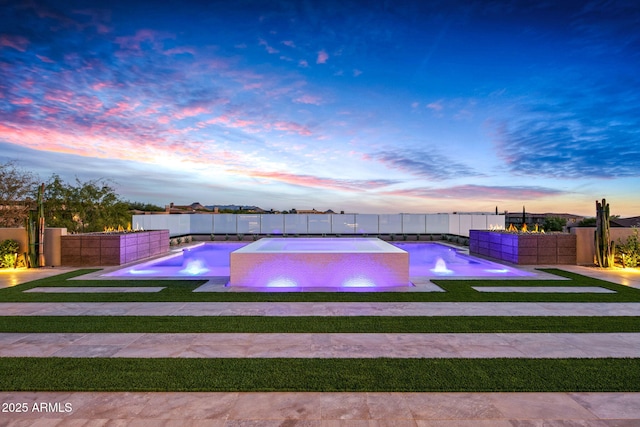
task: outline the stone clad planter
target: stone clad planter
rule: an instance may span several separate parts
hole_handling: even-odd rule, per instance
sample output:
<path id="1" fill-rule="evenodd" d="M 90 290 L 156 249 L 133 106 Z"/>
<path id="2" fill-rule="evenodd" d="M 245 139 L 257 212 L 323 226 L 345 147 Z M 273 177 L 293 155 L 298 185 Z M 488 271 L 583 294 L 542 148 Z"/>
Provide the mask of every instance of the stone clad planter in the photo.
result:
<path id="1" fill-rule="evenodd" d="M 119 265 L 169 252 L 169 230 L 157 230 L 127 233 L 92 233 L 61 236 L 61 264 L 68 266 L 106 266 Z"/>
<path id="2" fill-rule="evenodd" d="M 470 253 L 486 256 L 517 264 L 539 265 L 544 264 L 553 264 L 576 265 L 576 236 L 571 234 L 522 234 L 497 232 L 482 230 L 470 230 Z"/>

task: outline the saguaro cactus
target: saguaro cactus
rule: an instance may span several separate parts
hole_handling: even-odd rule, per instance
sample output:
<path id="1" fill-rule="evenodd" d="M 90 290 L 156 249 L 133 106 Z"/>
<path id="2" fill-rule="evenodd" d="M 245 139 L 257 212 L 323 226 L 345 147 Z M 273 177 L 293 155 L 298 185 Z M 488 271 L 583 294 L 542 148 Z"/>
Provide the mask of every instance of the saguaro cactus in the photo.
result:
<path id="1" fill-rule="evenodd" d="M 603 197 L 602 203 L 596 201 L 596 220 L 595 241 L 596 263 L 603 268 L 612 267 L 614 263 L 614 244 L 610 238 L 610 212 L 609 205 Z"/>
<path id="2" fill-rule="evenodd" d="M 28 255 L 27 260 L 28 266 L 32 268 L 45 266 L 44 249 L 44 229 L 45 227 L 43 201 L 44 189 L 45 188 L 43 183 L 38 189 L 37 202 L 37 208 L 30 210 L 26 223 L 26 226 L 28 238 Z"/>
<path id="3" fill-rule="evenodd" d="M 45 185 L 46 184 L 42 183 L 38 190 L 37 199 L 37 213 L 38 217 L 37 230 L 38 235 L 37 239 L 38 247 L 38 267 L 43 267 L 47 264 L 45 263 L 44 246 L 45 224 L 44 209 L 44 195 Z"/>

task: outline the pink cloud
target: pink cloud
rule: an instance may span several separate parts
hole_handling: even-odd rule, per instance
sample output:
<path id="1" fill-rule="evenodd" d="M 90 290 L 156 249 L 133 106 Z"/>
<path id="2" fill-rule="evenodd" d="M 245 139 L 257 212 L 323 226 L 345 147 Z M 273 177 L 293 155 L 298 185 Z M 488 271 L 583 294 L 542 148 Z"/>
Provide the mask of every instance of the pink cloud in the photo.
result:
<path id="1" fill-rule="evenodd" d="M 322 105 L 321 104 L 321 98 L 317 96 L 309 95 L 303 95 L 293 100 L 295 101 L 293 102 L 304 104 Z"/>
<path id="2" fill-rule="evenodd" d="M 131 104 L 127 102 L 118 102 L 115 107 L 110 108 L 103 114 L 106 116 L 121 116 L 126 113 L 133 111 L 137 108 L 138 104 Z"/>
<path id="3" fill-rule="evenodd" d="M 135 51 L 142 51 L 142 44 L 146 42 L 151 44 L 154 49 L 161 50 L 161 45 L 160 40 L 170 38 L 175 38 L 175 36 L 166 33 L 162 33 L 152 30 L 146 29 L 142 29 L 137 31 L 135 35 L 118 37 L 114 41 L 123 49 Z"/>
<path id="4" fill-rule="evenodd" d="M 22 36 L 12 35 L 8 35 L 4 34 L 0 36 L 0 47 L 8 47 L 12 48 L 21 52 L 25 52 L 29 43 L 28 39 Z"/>
<path id="5" fill-rule="evenodd" d="M 353 76 L 356 77 L 360 76 L 363 72 L 362 71 L 358 69 L 354 69 L 353 72 Z"/>
<path id="6" fill-rule="evenodd" d="M 223 115 L 198 123 L 197 126 L 203 127 L 207 125 L 223 125 L 224 127 L 244 129 L 247 130 L 246 128 L 252 128 L 256 123 L 255 121 L 229 117 L 228 115 Z"/>
<path id="7" fill-rule="evenodd" d="M 303 68 L 307 68 L 309 65 L 307 61 L 305 60 L 300 60 L 298 63 L 299 66 Z"/>
<path id="8" fill-rule="evenodd" d="M 33 103 L 33 99 L 29 98 L 23 97 L 22 98 L 18 98 L 11 101 L 12 104 L 17 105 L 29 105 Z"/>
<path id="9" fill-rule="evenodd" d="M 360 190 L 347 182 L 336 179 L 319 177 L 308 175 L 300 175 L 281 172 L 251 171 L 244 171 L 242 172 L 252 177 L 269 179 L 282 182 L 293 185 L 308 187 L 335 189 L 353 191 Z"/>
<path id="10" fill-rule="evenodd" d="M 70 103 L 74 96 L 74 93 L 69 91 L 65 91 L 54 89 L 44 95 L 44 99 L 48 101 L 56 102 L 61 103 Z"/>
<path id="11" fill-rule="evenodd" d="M 183 108 L 178 112 L 175 115 L 176 118 L 181 119 L 189 117 L 200 116 L 198 115 L 206 114 L 210 112 L 207 108 L 200 106 L 196 106 L 198 107 L 187 107 Z"/>
<path id="12" fill-rule="evenodd" d="M 305 187 L 320 188 L 362 193 L 363 189 L 373 189 L 386 186 L 393 182 L 385 180 L 355 180 L 328 178 L 302 174 L 295 174 L 283 172 L 273 172 L 254 170 L 233 171 L 240 174 L 253 177 L 273 180 L 283 182 L 287 184 L 301 186 Z"/>
<path id="13" fill-rule="evenodd" d="M 530 200 L 560 194 L 561 192 L 553 189 L 533 186 L 529 187 L 521 186 L 494 186 L 472 185 L 463 185 L 454 187 L 440 188 L 414 189 L 396 190 L 383 193 L 386 195 L 401 196 L 442 200 L 443 199 L 477 199 L 480 193 L 483 199 L 496 201 L 517 200 Z"/>
<path id="14" fill-rule="evenodd" d="M 289 47 L 294 48 L 296 47 L 295 43 L 291 40 L 286 40 L 281 42 L 282 44 Z"/>
<path id="15" fill-rule="evenodd" d="M 326 63 L 329 58 L 329 56 L 325 50 L 324 49 L 320 51 L 319 50 L 316 62 L 318 64 L 322 64 Z"/>
<path id="16" fill-rule="evenodd" d="M 177 47 L 166 50 L 163 53 L 166 55 L 177 55 L 186 53 L 190 54 L 194 56 L 196 55 L 196 52 L 194 48 L 190 47 L 182 46 L 184 47 Z"/>
<path id="17" fill-rule="evenodd" d="M 99 91 L 106 87 L 110 87 L 109 86 L 107 83 L 101 82 L 99 82 L 94 84 L 90 87 L 94 90 Z"/>
<path id="18" fill-rule="evenodd" d="M 275 122 L 273 128 L 277 130 L 282 131 L 293 133 L 296 133 L 303 136 L 310 136 L 312 133 L 307 127 L 293 122 L 279 121 Z"/>
<path id="19" fill-rule="evenodd" d="M 264 46 L 266 51 L 270 54 L 274 54 L 279 53 L 279 50 L 276 49 L 269 45 L 267 41 L 263 39 L 259 39 L 259 45 Z"/>
<path id="20" fill-rule="evenodd" d="M 440 112 L 444 108 L 441 100 L 439 100 L 431 103 L 426 106 L 426 107 L 432 110 Z"/>
<path id="21" fill-rule="evenodd" d="M 53 63 L 55 62 L 51 59 L 47 57 L 39 55 L 37 55 L 35 56 L 43 62 L 48 63 Z"/>
<path id="22" fill-rule="evenodd" d="M 59 113 L 61 111 L 59 108 L 47 106 L 43 106 L 39 108 L 44 112 L 50 115 L 54 115 Z"/>
<path id="23" fill-rule="evenodd" d="M 255 82 L 251 83 L 247 83 L 243 85 L 243 89 L 247 90 L 251 90 L 260 89 L 264 86 L 264 84 L 260 82 Z"/>

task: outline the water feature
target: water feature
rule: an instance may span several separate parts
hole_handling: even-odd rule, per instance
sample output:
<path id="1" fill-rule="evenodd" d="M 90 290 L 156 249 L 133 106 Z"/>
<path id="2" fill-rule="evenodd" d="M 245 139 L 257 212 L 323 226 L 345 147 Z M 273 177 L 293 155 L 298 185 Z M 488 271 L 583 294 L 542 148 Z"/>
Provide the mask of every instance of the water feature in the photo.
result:
<path id="1" fill-rule="evenodd" d="M 374 287 L 374 288 L 411 286 L 409 279 L 409 253 L 382 240 L 375 238 L 302 238 L 298 239 L 276 238 L 264 238 L 231 253 L 230 258 L 230 279 L 229 286 L 254 287 L 338 288 L 351 287 Z"/>
<path id="2" fill-rule="evenodd" d="M 518 269 L 464 254 L 460 250 L 443 244 L 422 242 L 393 242 L 392 246 L 409 254 L 409 277 L 462 277 L 466 278 L 485 277 L 522 277 L 535 275 Z M 245 247 L 249 243 L 207 242 L 185 249 L 176 251 L 169 256 L 123 268 L 104 275 L 111 277 L 189 277 L 198 278 L 230 276 L 230 259 L 233 252 Z M 344 249 L 354 249 L 356 243 L 345 238 L 316 240 L 324 240 L 325 250 L 336 255 L 336 259 L 343 258 L 343 263 L 338 266 L 334 265 L 330 270 L 349 269 L 349 255 Z M 304 252 L 307 243 L 298 238 L 290 238 L 285 242 L 279 242 L 265 247 L 262 253 L 274 255 L 284 264 L 294 262 L 286 255 L 275 251 L 285 248 L 285 243 L 289 248 Z M 355 272 L 341 281 L 341 287 L 371 287 L 376 286 L 374 281 L 365 274 Z M 294 287 L 299 285 L 296 279 L 280 273 L 269 280 L 269 287 Z M 309 276 L 308 272 L 301 267 L 299 277 Z M 268 267 L 277 272 L 279 268 L 277 263 Z M 361 243 L 360 250 L 366 253 L 367 249 Z M 344 245 L 341 249 L 335 245 Z"/>

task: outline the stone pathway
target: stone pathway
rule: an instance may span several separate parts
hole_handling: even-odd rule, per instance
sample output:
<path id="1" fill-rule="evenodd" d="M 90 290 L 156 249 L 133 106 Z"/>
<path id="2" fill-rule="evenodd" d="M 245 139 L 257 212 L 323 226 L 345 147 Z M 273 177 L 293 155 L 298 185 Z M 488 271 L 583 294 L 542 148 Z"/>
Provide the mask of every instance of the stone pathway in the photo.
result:
<path id="1" fill-rule="evenodd" d="M 479 292 L 494 293 L 616 293 L 616 291 L 601 287 L 579 287 L 575 286 L 571 287 L 553 287 L 549 286 L 541 287 L 511 286 L 504 287 L 472 286 L 473 289 Z"/>
<path id="2" fill-rule="evenodd" d="M 546 302 L 528 303 L 424 302 L 381 302 L 377 303 L 357 302 L 168 302 L 91 303 L 0 303 L 0 314 L 7 316 L 640 316 L 640 303 L 558 303 Z"/>
<path id="3" fill-rule="evenodd" d="M 640 358 L 640 333 L 395 333 L 0 333 L 0 357 L 32 357 L 193 358 L 417 358 Z"/>
<path id="4" fill-rule="evenodd" d="M 383 427 L 640 427 L 640 393 L 239 393 L 23 392 L 1 391 L 0 426 L 157 426 L 270 427 L 316 426 Z M 4 334 L 0 335 L 0 350 L 22 355 L 48 355 L 78 357 L 124 357 L 128 352 L 133 357 L 156 357 L 163 352 L 170 357 L 221 357 L 236 352 L 237 357 L 277 357 L 283 355 L 312 353 L 318 357 L 379 357 L 375 354 L 398 357 L 489 357 L 499 351 L 510 357 L 559 357 L 557 351 L 576 357 L 640 357 L 639 334 L 616 333 L 610 334 L 143 334 Z M 122 316 L 156 315 L 179 316 L 365 316 L 640 316 L 640 303 L 265 303 L 0 303 L 0 315 L 9 316 L 117 315 Z M 569 270 L 629 286 L 640 287 L 640 273 L 597 271 L 582 267 L 568 267 Z M 61 268 L 0 273 L 0 288 L 67 271 Z M 22 413 L 14 412 L 18 407 L 27 409 Z"/>
<path id="5" fill-rule="evenodd" d="M 162 291 L 166 287 L 109 287 L 106 286 L 102 287 L 38 287 L 23 291 L 26 293 L 156 293 Z"/>
<path id="6" fill-rule="evenodd" d="M 22 413 L 1 413 L 0 426 L 106 426 L 267 427 L 368 427 L 637 427 L 640 419 L 640 393 L 314 393 L 294 393 L 284 392 L 262 393 L 132 393 L 88 392 L 66 393 L 44 392 L 0 393 L 1 404 L 20 404 L 28 410 Z M 48 407 L 52 412 L 39 412 Z"/>

